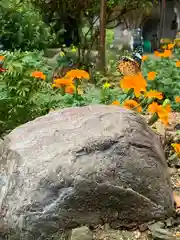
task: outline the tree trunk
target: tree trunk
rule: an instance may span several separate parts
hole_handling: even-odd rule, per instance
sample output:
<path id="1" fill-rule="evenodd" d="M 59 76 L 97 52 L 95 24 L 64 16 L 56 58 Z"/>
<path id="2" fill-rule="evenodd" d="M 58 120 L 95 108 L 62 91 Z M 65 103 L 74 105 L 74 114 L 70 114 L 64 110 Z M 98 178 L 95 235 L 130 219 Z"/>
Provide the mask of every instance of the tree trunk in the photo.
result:
<path id="1" fill-rule="evenodd" d="M 105 29 L 106 19 L 106 8 L 107 0 L 101 0 L 100 11 L 100 42 L 99 55 L 100 59 L 99 63 L 100 71 L 104 73 L 105 73 L 106 64 L 105 47 L 106 27 Z"/>

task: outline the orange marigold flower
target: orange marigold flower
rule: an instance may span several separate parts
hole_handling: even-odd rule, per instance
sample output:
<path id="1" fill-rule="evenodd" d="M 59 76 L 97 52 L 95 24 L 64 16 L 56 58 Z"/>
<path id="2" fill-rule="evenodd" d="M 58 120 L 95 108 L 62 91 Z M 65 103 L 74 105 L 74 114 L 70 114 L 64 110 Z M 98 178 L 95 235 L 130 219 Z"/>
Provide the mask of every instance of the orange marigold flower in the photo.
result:
<path id="1" fill-rule="evenodd" d="M 173 56 L 172 55 L 172 51 L 168 49 L 165 49 L 163 53 L 161 53 L 157 51 L 154 52 L 154 55 L 158 57 L 164 57 L 165 58 Z"/>
<path id="2" fill-rule="evenodd" d="M 148 111 L 151 113 L 157 113 L 158 111 L 158 107 L 159 107 L 158 103 L 154 102 L 148 106 Z"/>
<path id="3" fill-rule="evenodd" d="M 172 105 L 168 104 L 164 107 L 169 114 L 172 110 L 171 107 L 171 106 Z"/>
<path id="4" fill-rule="evenodd" d="M 176 143 L 172 144 L 172 145 L 175 151 L 179 156 L 180 152 L 180 144 Z"/>
<path id="5" fill-rule="evenodd" d="M 177 61 L 176 63 L 176 67 L 180 67 L 180 61 Z"/>
<path id="6" fill-rule="evenodd" d="M 150 92 L 145 93 L 145 96 L 148 98 L 155 98 L 160 100 L 164 99 L 163 98 L 162 92 L 160 92 L 153 90 L 148 91 Z"/>
<path id="7" fill-rule="evenodd" d="M 70 94 L 74 94 L 75 92 L 75 88 L 74 84 L 67 85 L 63 84 L 52 84 L 52 87 L 55 88 L 64 88 L 65 92 L 65 93 Z M 78 90 L 78 94 L 82 94 L 83 93 L 79 88 Z"/>
<path id="8" fill-rule="evenodd" d="M 68 86 L 65 88 L 65 93 L 72 94 L 74 94 L 75 90 L 75 86 L 72 84 Z"/>
<path id="9" fill-rule="evenodd" d="M 175 98 L 175 102 L 178 103 L 180 103 L 180 96 L 176 96 Z"/>
<path id="10" fill-rule="evenodd" d="M 73 80 L 70 78 L 58 78 L 60 79 L 55 79 L 54 82 L 55 84 L 61 86 L 59 87 L 71 85 L 73 84 Z"/>
<path id="11" fill-rule="evenodd" d="M 133 89 L 134 91 L 135 96 L 138 97 L 141 95 L 141 92 L 145 92 L 146 90 L 147 83 L 142 74 L 140 73 L 137 74 L 132 76 L 125 76 L 121 79 L 120 83 L 120 87 L 124 90 L 128 90 Z"/>
<path id="12" fill-rule="evenodd" d="M 148 80 L 154 80 L 156 76 L 157 73 L 153 71 L 152 72 L 148 72 L 148 78 L 147 76 Z"/>
<path id="13" fill-rule="evenodd" d="M 74 70 L 70 70 L 69 73 L 68 71 L 65 77 L 68 77 L 73 79 L 76 78 L 81 79 L 81 78 L 89 80 L 90 78 L 89 73 L 83 70 L 75 69 Z"/>
<path id="14" fill-rule="evenodd" d="M 155 51 L 154 50 L 154 55 L 157 57 L 159 57 L 160 53 L 161 52 Z"/>
<path id="15" fill-rule="evenodd" d="M 0 56 L 0 61 L 3 62 L 5 58 L 5 56 Z"/>
<path id="16" fill-rule="evenodd" d="M 138 111 L 138 112 L 142 112 L 142 107 L 134 100 L 127 100 L 123 102 L 125 103 L 122 105 L 126 108 L 130 109 L 134 109 Z"/>
<path id="17" fill-rule="evenodd" d="M 43 74 L 44 73 L 40 71 L 37 71 L 33 72 L 31 76 L 35 78 L 45 80 L 46 78 L 47 77 Z"/>
<path id="18" fill-rule="evenodd" d="M 116 100 L 112 102 L 112 105 L 115 105 L 120 106 L 120 102 L 117 100 Z"/>
<path id="19" fill-rule="evenodd" d="M 171 43 L 169 44 L 168 45 L 168 49 L 171 50 L 174 48 L 175 44 Z"/>
<path id="20" fill-rule="evenodd" d="M 168 49 L 164 51 L 165 52 L 161 54 L 161 57 L 168 58 L 166 57 L 171 57 L 172 55 L 172 51 Z"/>
<path id="21" fill-rule="evenodd" d="M 151 113 L 157 113 L 157 114 L 159 118 L 164 124 L 164 125 L 168 125 L 169 119 L 169 111 L 168 107 L 163 107 L 162 105 L 158 105 L 158 103 L 154 102 L 148 106 L 148 111 Z"/>
<path id="22" fill-rule="evenodd" d="M 144 61 L 148 59 L 148 56 L 144 55 L 143 57 L 142 55 L 142 61 Z"/>

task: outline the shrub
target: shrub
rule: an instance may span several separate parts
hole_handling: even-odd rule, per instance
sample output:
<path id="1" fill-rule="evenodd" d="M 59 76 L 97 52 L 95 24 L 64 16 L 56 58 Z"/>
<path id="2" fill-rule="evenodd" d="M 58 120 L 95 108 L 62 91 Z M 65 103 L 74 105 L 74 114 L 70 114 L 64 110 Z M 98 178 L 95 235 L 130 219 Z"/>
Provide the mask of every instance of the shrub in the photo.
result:
<path id="1" fill-rule="evenodd" d="M 175 56 L 166 57 L 148 58 L 145 62 L 144 60 L 143 69 L 144 76 L 148 78 L 148 74 L 150 73 L 155 74 L 155 78 L 153 78 L 153 80 L 148 81 L 148 89 L 155 89 L 158 91 L 163 92 L 164 96 L 170 100 L 171 100 L 173 109 L 176 110 L 180 110 L 179 106 L 175 101 L 175 96 L 179 96 L 180 90 L 180 63 L 177 59 L 176 54 L 173 55 Z M 174 50 L 178 53 L 180 51 L 176 50 Z"/>
<path id="2" fill-rule="evenodd" d="M 54 79 L 52 85 L 52 68 L 44 62 L 42 53 L 37 51 L 31 52 L 23 52 L 17 51 L 13 53 L 4 51 L 0 57 L 0 64 L 3 63 L 2 73 L 0 75 L 0 110 L 2 114 L 0 116 L 0 125 L 1 133 L 9 131 L 17 126 L 49 112 L 51 109 L 78 106 L 82 106 L 90 104 L 111 104 L 129 108 L 141 114 L 149 114 L 149 125 L 151 125 L 159 119 L 166 126 L 169 120 L 169 115 L 171 112 L 171 106 L 179 110 L 180 96 L 176 88 L 180 87 L 173 76 L 173 82 L 170 83 L 171 92 L 166 86 L 167 77 L 170 71 L 176 73 L 177 80 L 180 63 L 175 58 L 163 57 L 158 60 L 154 59 L 145 60 L 143 68 L 144 70 L 144 76 L 140 71 L 137 75 L 129 76 L 125 76 L 121 79 L 117 76 L 120 80 L 120 85 L 115 87 L 107 75 L 98 87 L 90 83 L 90 75 L 86 71 L 78 69 L 73 69 L 66 72 L 62 77 L 58 76 Z M 61 52 L 57 59 L 57 67 L 69 63 L 67 56 Z M 165 69 L 165 65 L 168 69 L 162 71 L 161 68 Z"/>
<path id="3" fill-rule="evenodd" d="M 1 134 L 12 129 L 17 126 L 33 119 L 45 113 L 45 110 L 39 108 L 34 99 L 34 96 L 43 89 L 47 89 L 48 84 L 41 79 L 37 79 L 39 75 L 33 77 L 32 72 L 41 71 L 46 74 L 48 79 L 48 74 L 51 69 L 44 62 L 42 57 L 42 53 L 38 52 L 23 52 L 17 51 L 13 53 L 9 52 L 0 53 L 4 56 L 6 56 L 3 65 L 3 69 L 5 68 L 4 72 L 0 72 L 0 126 Z"/>
<path id="4" fill-rule="evenodd" d="M 2 0 L 0 3 L 0 41 L 4 46 L 5 49 L 8 50 L 16 49 L 27 50 L 39 49 L 40 50 L 46 47 L 50 42 L 51 36 L 49 27 L 44 23 L 40 14 L 38 10 L 33 7 L 31 3 L 27 1 L 13 0 Z"/>

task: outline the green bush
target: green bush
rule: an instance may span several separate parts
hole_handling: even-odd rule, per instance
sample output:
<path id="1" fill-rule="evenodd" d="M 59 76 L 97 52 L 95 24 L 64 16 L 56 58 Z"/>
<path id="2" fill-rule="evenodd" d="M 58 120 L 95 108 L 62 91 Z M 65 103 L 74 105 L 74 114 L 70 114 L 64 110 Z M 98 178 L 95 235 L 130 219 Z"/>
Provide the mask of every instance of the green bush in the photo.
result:
<path id="1" fill-rule="evenodd" d="M 80 88 L 83 93 L 77 96 L 73 94 L 68 94 L 62 95 L 60 89 L 52 89 L 52 66 L 50 67 L 43 59 L 43 55 L 40 51 L 28 52 L 23 52 L 19 51 L 11 52 L 1 52 L 0 55 L 6 57 L 2 66 L 8 70 L 0 74 L 0 135 L 7 133 L 16 127 L 22 124 L 32 120 L 47 113 L 52 109 L 77 106 L 82 106 L 90 104 L 109 104 L 116 99 L 119 94 L 119 89 L 105 89 L 97 88 L 86 81 L 82 81 Z M 46 77 L 46 81 L 32 77 L 32 73 L 36 71 L 41 71 Z M 64 64 L 64 55 L 56 59 L 58 65 Z M 60 60 L 62 57 L 62 63 Z"/>
<path id="2" fill-rule="evenodd" d="M 2 0 L 0 3 L 0 41 L 4 46 L 6 50 L 18 49 L 25 50 L 30 50 L 36 49 L 40 50 L 44 48 L 51 43 L 51 36 L 49 27 L 43 22 L 42 17 L 38 10 L 33 7 L 31 3 L 25 1 L 15 0 Z"/>
<path id="3" fill-rule="evenodd" d="M 60 53 L 55 62 L 51 66 L 43 59 L 43 53 L 39 51 L 27 52 L 16 51 L 14 52 L 1 52 L 0 55 L 5 56 L 3 67 L 7 69 L 7 71 L 0 73 L 0 135 L 7 133 L 17 126 L 34 119 L 47 113 L 52 109 L 68 107 L 81 106 L 92 104 L 110 104 L 117 101 L 122 105 L 127 100 L 140 102 L 144 97 L 136 98 L 131 91 L 127 92 L 120 88 L 119 83 L 121 78 L 119 73 L 115 69 L 116 61 L 114 60 L 110 62 L 106 77 L 96 71 L 91 74 L 91 78 L 96 76 L 96 86 L 92 83 L 92 79 L 88 80 L 82 79 L 74 92 L 64 94 L 67 92 L 62 87 L 54 86 L 56 83 L 52 85 L 52 73 L 54 69 L 64 67 L 70 64 L 72 59 L 69 55 Z M 144 62 L 143 67 L 144 75 L 146 79 L 149 72 L 153 71 L 157 73 L 155 79 L 148 82 L 147 90 L 151 89 L 161 92 L 165 95 L 162 101 L 158 100 L 158 103 L 163 104 L 165 99 L 171 100 L 171 105 L 174 110 L 180 110 L 178 104 L 174 101 L 176 96 L 179 96 L 180 88 L 180 77 L 179 73 L 180 69 L 176 65 L 177 58 L 176 57 L 170 58 L 155 59 L 150 58 Z M 31 76 L 34 71 L 39 71 L 46 76 L 46 81 Z M 79 79 L 83 71 L 79 70 L 74 72 L 78 75 L 73 79 Z M 141 106 L 146 108 L 148 106 L 145 101 Z M 69 84 L 76 86 L 76 80 L 72 83 Z M 153 99 L 148 100 L 148 105 Z M 77 90 L 80 91 L 77 95 Z"/>
<path id="4" fill-rule="evenodd" d="M 42 53 L 37 51 L 33 52 L 23 52 L 18 51 L 14 52 L 4 52 L 0 55 L 6 56 L 3 66 L 7 71 L 0 74 L 0 134 L 13 129 L 15 127 L 26 122 L 46 113 L 46 109 L 41 109 L 37 104 L 34 97 L 37 93 L 49 87 L 48 83 L 47 83 L 49 75 L 48 75 L 51 70 L 48 65 L 44 62 L 42 57 Z M 35 71 L 41 71 L 47 75 L 47 81 L 42 80 L 33 78 L 31 75 Z"/>
<path id="5" fill-rule="evenodd" d="M 92 99 L 86 99 L 86 96 L 80 97 L 77 100 L 73 95 L 65 94 L 63 97 L 59 89 L 53 89 L 51 85 L 52 83 L 52 73 L 53 67 L 46 63 L 43 57 L 43 53 L 39 51 L 27 52 L 15 51 L 13 52 L 5 51 L 0 53 L 1 56 L 5 56 L 5 59 L 3 63 L 3 68 L 7 69 L 7 71 L 0 73 L 0 136 L 4 135 L 13 129 L 18 126 L 34 119 L 47 113 L 52 109 L 59 108 L 75 106 L 80 106 L 85 105 L 92 101 Z M 41 71 L 46 77 L 46 81 L 32 77 L 32 73 L 36 71 Z M 60 57 L 60 55 L 57 59 L 57 65 L 62 65 L 66 63 L 64 56 Z"/>
<path id="6" fill-rule="evenodd" d="M 178 58 L 176 57 L 176 53 L 179 54 L 180 50 L 174 50 L 176 51 L 173 57 L 171 58 L 150 58 L 144 62 L 143 67 L 143 72 L 146 78 L 148 74 L 148 72 L 156 72 L 156 76 L 155 80 L 151 81 L 148 81 L 148 89 L 155 89 L 158 91 L 163 93 L 165 97 L 171 100 L 172 107 L 175 111 L 176 110 L 180 111 L 179 104 L 175 102 L 175 97 L 180 95 L 180 68 L 176 66 L 176 62 Z"/>

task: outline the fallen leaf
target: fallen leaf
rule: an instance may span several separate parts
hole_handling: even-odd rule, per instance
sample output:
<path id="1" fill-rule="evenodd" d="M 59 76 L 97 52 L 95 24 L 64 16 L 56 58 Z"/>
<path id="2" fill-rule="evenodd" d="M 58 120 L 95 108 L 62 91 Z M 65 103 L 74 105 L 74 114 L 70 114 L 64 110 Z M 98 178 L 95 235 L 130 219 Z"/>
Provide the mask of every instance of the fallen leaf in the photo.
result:
<path id="1" fill-rule="evenodd" d="M 180 196 L 176 194 L 178 193 L 174 192 L 173 196 L 174 194 L 174 199 L 176 204 L 176 208 L 178 212 L 179 211 L 180 205 Z"/>
<path id="2" fill-rule="evenodd" d="M 176 237 L 180 237 L 180 232 L 178 232 L 176 233 L 175 234 Z"/>
<path id="3" fill-rule="evenodd" d="M 180 181 L 179 181 L 175 183 L 175 187 L 180 187 Z"/>
<path id="4" fill-rule="evenodd" d="M 163 136 L 164 134 L 165 136 L 166 129 L 164 125 L 165 124 L 163 124 L 159 121 L 158 121 L 154 124 L 157 131 L 159 133 Z"/>

